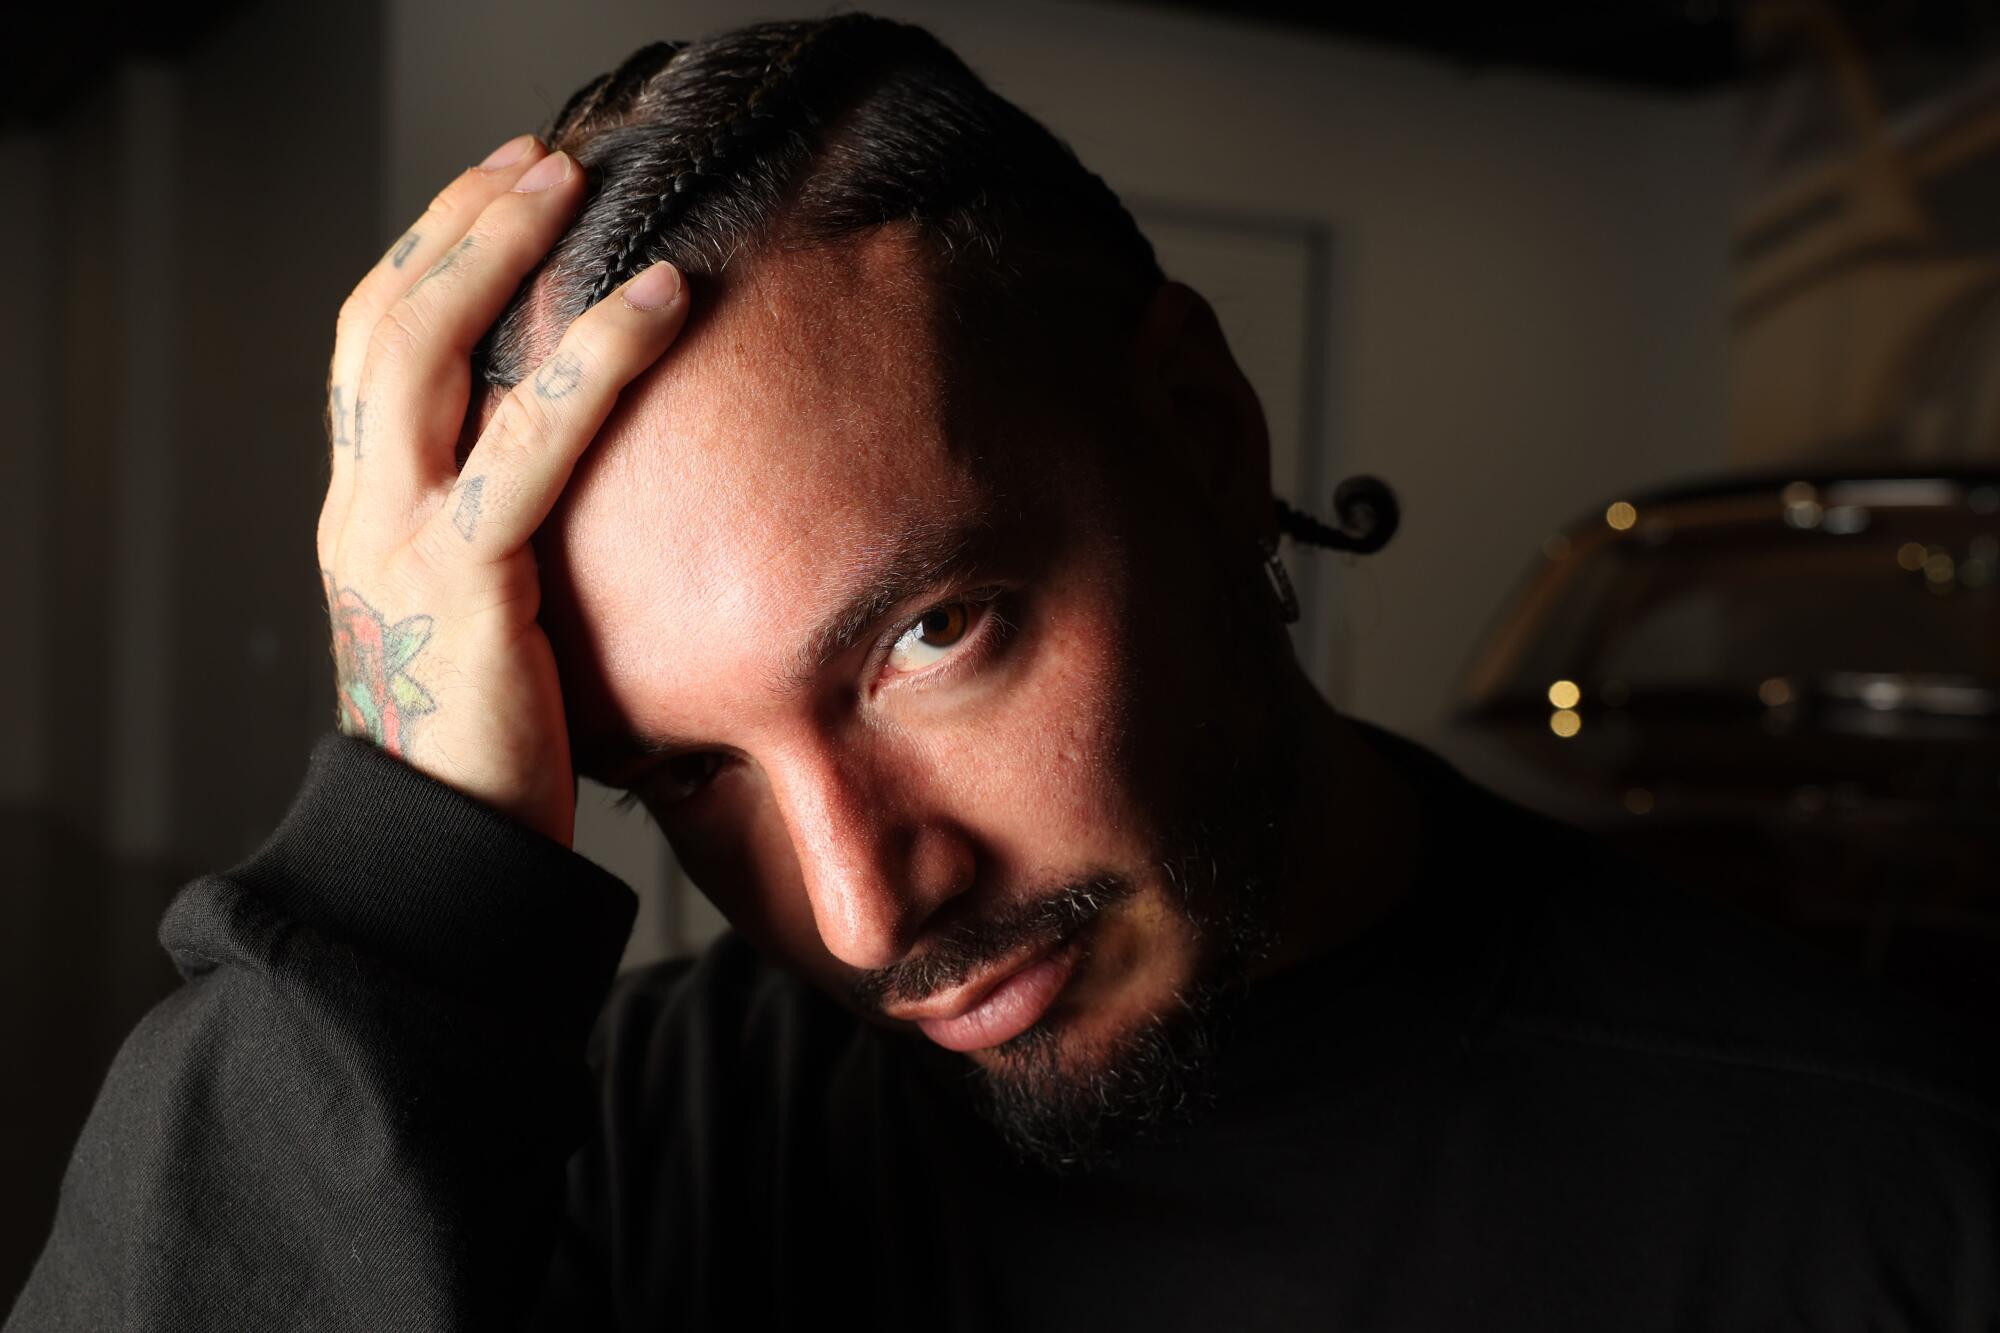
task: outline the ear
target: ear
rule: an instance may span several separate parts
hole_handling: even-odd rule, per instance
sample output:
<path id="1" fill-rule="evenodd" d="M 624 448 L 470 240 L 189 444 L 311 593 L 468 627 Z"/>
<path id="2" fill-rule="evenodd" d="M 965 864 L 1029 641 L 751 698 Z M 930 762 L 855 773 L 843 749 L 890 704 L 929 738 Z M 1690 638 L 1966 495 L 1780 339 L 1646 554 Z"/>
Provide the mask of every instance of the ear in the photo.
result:
<path id="1" fill-rule="evenodd" d="M 1259 399 L 1229 350 L 1224 333 L 1209 303 L 1188 285 L 1169 280 L 1155 290 L 1131 345 L 1129 368 L 1137 408 L 1150 433 L 1216 512 L 1219 521 L 1247 540 L 1263 542 L 1277 535 L 1272 496 L 1268 429 Z"/>

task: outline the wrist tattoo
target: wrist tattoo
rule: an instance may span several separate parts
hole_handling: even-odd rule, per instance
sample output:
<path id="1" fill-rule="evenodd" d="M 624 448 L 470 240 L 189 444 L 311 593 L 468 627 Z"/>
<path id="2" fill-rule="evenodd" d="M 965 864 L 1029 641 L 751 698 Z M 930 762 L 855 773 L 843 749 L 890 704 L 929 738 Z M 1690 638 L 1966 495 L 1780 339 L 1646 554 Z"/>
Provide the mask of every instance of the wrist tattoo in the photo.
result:
<path id="1" fill-rule="evenodd" d="M 407 670 L 430 638 L 434 619 L 428 615 L 406 616 L 392 625 L 353 588 L 338 589 L 330 571 L 322 570 L 332 622 L 332 653 L 335 661 L 339 730 L 369 740 L 399 758 L 406 753 L 414 720 L 437 709 L 433 697 Z"/>

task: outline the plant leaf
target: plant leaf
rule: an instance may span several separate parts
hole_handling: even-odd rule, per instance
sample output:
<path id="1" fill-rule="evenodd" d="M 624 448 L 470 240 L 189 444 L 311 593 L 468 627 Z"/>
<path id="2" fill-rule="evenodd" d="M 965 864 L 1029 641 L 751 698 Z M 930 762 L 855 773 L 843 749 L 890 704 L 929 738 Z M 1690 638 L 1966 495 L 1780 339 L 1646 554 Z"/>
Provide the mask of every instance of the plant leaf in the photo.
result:
<path id="1" fill-rule="evenodd" d="M 365 724 L 371 739 L 380 744 L 383 737 L 382 719 L 371 694 L 363 683 L 351 680 L 345 687 L 346 697 Z"/>
<path id="2" fill-rule="evenodd" d="M 397 706 L 404 715 L 416 715 L 432 711 L 436 706 L 434 700 L 423 687 L 407 675 L 399 674 L 391 680 L 391 689 Z"/>

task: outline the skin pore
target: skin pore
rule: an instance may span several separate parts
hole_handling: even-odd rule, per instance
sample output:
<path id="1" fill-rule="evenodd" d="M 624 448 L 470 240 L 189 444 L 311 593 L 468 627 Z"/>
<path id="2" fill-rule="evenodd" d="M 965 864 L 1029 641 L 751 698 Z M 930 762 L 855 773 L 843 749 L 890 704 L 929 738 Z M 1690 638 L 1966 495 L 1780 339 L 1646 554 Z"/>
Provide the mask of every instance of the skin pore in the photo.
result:
<path id="1" fill-rule="evenodd" d="M 1073 946 L 1078 962 L 1052 1008 L 1016 1039 L 968 1052 L 991 1115 L 1017 1148 L 1057 1165 L 1087 1164 L 1186 1090 L 1213 1035 L 1198 1021 L 1229 985 L 1328 950 L 1386 912 L 1404 888 L 1415 812 L 1397 775 L 1317 694 L 1297 667 L 1263 581 L 1258 543 L 1272 523 L 1264 420 L 1204 303 L 1174 283 L 1161 291 L 1131 347 L 1075 374 L 1073 353 L 1029 347 L 1007 367 L 970 368 L 942 342 L 932 279 L 904 235 L 885 228 L 851 244 L 760 257 L 737 270 L 658 365 L 629 386 L 536 542 L 578 772 L 633 791 L 652 811 L 690 876 L 749 940 L 873 1022 L 925 1039 L 905 1015 L 1040 948 Z"/>

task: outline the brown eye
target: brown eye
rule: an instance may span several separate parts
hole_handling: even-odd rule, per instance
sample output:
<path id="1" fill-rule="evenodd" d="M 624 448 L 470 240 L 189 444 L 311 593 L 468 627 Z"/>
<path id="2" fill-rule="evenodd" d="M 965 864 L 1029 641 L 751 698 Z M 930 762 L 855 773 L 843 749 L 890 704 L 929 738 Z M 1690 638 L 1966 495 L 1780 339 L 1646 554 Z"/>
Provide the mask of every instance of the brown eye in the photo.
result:
<path id="1" fill-rule="evenodd" d="M 969 620 L 966 607 L 961 602 L 930 610 L 918 623 L 926 643 L 933 647 L 951 647 L 963 636 Z"/>
<path id="2" fill-rule="evenodd" d="M 720 766 L 720 756 L 707 752 L 697 752 L 672 756 L 657 771 L 654 786 L 658 799 L 669 802 L 689 798 L 711 779 Z"/>
<path id="3" fill-rule="evenodd" d="M 930 609 L 909 626 L 890 651 L 889 664 L 896 671 L 920 670 L 944 656 L 963 639 L 970 625 L 970 606 L 963 602 L 952 602 Z"/>
<path id="4" fill-rule="evenodd" d="M 722 756 L 706 752 L 691 752 L 671 756 L 649 770 L 614 802 L 621 811 L 635 809 L 643 804 L 657 809 L 691 798 L 710 781 L 721 766 Z"/>

